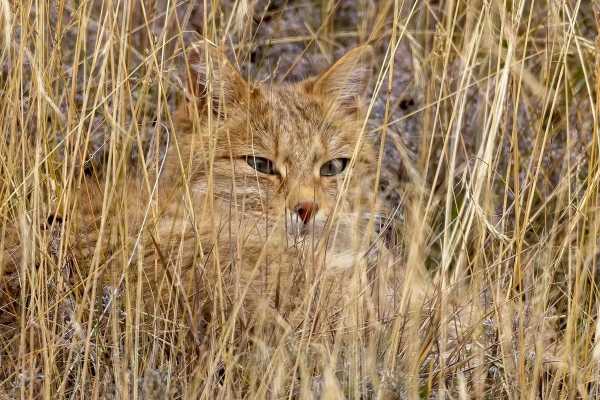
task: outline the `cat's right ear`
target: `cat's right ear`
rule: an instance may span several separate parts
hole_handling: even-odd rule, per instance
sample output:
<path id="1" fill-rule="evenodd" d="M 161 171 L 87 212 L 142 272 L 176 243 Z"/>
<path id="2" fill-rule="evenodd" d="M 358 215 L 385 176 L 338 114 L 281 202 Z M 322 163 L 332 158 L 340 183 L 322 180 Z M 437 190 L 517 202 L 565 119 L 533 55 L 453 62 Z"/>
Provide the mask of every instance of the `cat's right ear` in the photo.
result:
<path id="1" fill-rule="evenodd" d="M 193 46 L 188 52 L 188 58 L 190 85 L 191 92 L 194 98 L 199 100 L 200 104 L 205 105 L 211 100 L 211 107 L 214 113 L 222 113 L 227 106 L 239 102 L 249 94 L 250 90 L 250 86 L 244 79 L 235 67 L 229 61 L 223 52 L 208 43 L 200 43 Z"/>

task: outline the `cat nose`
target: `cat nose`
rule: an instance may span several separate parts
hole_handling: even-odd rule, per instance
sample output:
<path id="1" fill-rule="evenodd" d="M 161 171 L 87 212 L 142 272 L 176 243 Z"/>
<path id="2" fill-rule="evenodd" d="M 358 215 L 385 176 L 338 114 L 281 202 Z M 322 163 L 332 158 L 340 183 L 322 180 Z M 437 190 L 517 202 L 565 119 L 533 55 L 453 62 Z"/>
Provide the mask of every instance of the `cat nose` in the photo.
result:
<path id="1" fill-rule="evenodd" d="M 318 206 L 315 202 L 306 201 L 305 202 L 301 202 L 297 204 L 294 208 L 294 210 L 298 215 L 305 225 L 310 221 L 310 220 L 318 211 Z"/>

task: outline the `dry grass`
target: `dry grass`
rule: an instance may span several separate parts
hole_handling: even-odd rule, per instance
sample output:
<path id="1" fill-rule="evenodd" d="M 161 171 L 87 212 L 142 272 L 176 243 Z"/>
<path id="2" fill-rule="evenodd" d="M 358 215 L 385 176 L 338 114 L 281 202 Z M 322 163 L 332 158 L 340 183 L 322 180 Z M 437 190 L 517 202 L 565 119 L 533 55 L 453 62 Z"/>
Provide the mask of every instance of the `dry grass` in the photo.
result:
<path id="1" fill-rule="evenodd" d="M 0 0 L 0 247 L 11 247 L 9 231 L 17 229 L 25 257 L 19 271 L 7 271 L 1 257 L 2 292 L 19 287 L 17 300 L 0 306 L 0 398 L 402 398 L 598 398 L 599 329 L 597 325 L 597 270 L 600 259 L 599 134 L 597 97 L 600 93 L 598 23 L 591 3 L 578 1 L 368 1 L 234 1 Z M 175 302 L 146 316 L 135 310 L 136 299 L 119 295 L 92 277 L 77 277 L 77 260 L 68 262 L 69 211 L 64 211 L 82 179 L 111 176 L 109 201 L 117 203 L 126 172 L 159 168 L 167 134 L 174 131 L 172 112 L 184 98 L 182 49 L 200 37 L 229 46 L 243 72 L 256 79 L 295 79 L 313 73 L 356 44 L 371 41 L 377 49 L 377 69 L 369 128 L 381 144 L 382 195 L 394 211 L 391 248 L 403 277 L 398 297 L 405 300 L 418 282 L 427 281 L 426 301 L 418 305 L 399 304 L 396 319 L 375 327 L 340 328 L 323 335 L 292 331 L 283 324 L 273 331 L 217 329 L 205 331 L 202 346 L 191 336 L 186 311 Z M 48 216 L 59 211 L 67 221 L 57 229 L 45 229 Z M 223 328 L 234 324 L 223 314 Z"/>

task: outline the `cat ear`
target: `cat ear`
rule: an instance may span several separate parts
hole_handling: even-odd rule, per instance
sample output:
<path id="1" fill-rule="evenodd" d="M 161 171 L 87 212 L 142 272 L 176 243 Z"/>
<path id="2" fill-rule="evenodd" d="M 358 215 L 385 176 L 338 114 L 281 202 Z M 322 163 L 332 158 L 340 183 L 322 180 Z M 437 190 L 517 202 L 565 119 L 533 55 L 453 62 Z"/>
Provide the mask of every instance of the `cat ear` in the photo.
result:
<path id="1" fill-rule="evenodd" d="M 216 48 L 209 44 L 199 43 L 194 46 L 188 53 L 189 70 L 192 82 L 192 92 L 196 96 L 204 103 L 210 98 L 215 111 L 222 110 L 224 104 L 228 104 L 238 102 L 248 94 L 250 86 L 244 79 L 238 71 L 228 60 L 224 53 Z"/>
<path id="2" fill-rule="evenodd" d="M 371 67 L 371 61 L 373 58 L 373 51 L 371 46 L 365 45 L 356 48 L 347 53 L 334 64 L 318 76 L 312 84 L 312 92 L 329 98 L 338 105 L 350 111 L 356 111 L 359 107 L 361 98 L 365 95 L 368 87 L 372 72 Z"/>

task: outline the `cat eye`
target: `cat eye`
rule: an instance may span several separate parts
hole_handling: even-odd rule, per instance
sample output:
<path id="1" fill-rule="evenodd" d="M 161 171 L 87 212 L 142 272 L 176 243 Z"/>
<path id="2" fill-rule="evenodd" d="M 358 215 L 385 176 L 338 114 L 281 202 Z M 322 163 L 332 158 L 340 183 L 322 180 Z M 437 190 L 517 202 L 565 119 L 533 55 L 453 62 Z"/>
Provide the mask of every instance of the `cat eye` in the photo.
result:
<path id="1" fill-rule="evenodd" d="M 323 164 L 320 169 L 320 176 L 334 176 L 339 174 L 344 171 L 349 161 L 349 158 L 338 158 L 329 161 Z"/>
<path id="2" fill-rule="evenodd" d="M 251 156 L 245 156 L 246 163 L 259 172 L 266 174 L 273 175 L 279 175 L 279 173 L 275 167 L 273 161 L 266 158 L 261 157 L 257 157 L 250 155 Z"/>

